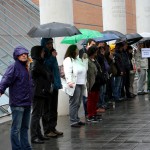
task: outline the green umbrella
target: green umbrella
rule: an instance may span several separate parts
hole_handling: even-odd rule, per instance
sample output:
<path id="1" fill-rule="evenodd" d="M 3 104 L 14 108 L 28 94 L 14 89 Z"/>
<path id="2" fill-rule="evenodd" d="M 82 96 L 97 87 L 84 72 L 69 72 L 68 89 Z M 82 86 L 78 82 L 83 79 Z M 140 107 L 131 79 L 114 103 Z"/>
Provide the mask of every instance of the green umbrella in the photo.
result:
<path id="1" fill-rule="evenodd" d="M 75 44 L 84 39 L 88 39 L 92 38 L 103 37 L 103 34 L 102 34 L 98 31 L 87 29 L 79 29 L 79 31 L 83 34 L 80 34 L 72 36 L 68 36 L 64 38 L 61 42 L 63 44 Z"/>

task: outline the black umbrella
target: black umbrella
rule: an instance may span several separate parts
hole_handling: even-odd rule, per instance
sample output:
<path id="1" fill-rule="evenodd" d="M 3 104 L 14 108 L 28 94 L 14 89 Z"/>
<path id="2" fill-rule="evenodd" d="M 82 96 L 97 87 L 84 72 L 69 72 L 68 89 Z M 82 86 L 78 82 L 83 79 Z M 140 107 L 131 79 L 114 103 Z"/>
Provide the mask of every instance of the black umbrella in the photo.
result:
<path id="1" fill-rule="evenodd" d="M 115 35 L 121 39 L 124 40 L 126 40 L 126 36 L 120 32 L 119 31 L 111 30 L 107 30 L 100 33 L 105 34 L 111 34 Z"/>
<path id="2" fill-rule="evenodd" d="M 40 26 L 31 28 L 31 29 L 27 34 L 31 37 L 42 37 L 44 38 L 57 37 L 70 36 L 80 34 L 82 33 L 74 26 L 70 24 L 61 23 L 57 22 L 51 22 L 53 23 L 49 23 L 41 25 Z"/>
<path id="3" fill-rule="evenodd" d="M 131 45 L 139 41 L 143 38 L 140 34 L 136 33 L 132 33 L 130 34 L 126 34 L 127 43 L 130 45 Z"/>

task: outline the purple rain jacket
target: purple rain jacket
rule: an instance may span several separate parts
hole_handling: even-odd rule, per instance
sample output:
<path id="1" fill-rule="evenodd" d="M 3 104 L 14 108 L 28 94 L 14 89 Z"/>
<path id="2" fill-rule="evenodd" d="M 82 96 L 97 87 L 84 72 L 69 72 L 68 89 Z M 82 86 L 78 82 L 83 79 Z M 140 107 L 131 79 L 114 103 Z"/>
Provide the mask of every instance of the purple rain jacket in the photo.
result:
<path id="1" fill-rule="evenodd" d="M 0 83 L 0 92 L 2 95 L 9 86 L 9 102 L 10 106 L 31 106 L 32 94 L 32 81 L 28 71 L 26 67 L 26 63 L 24 63 L 18 60 L 17 57 L 22 54 L 25 53 L 29 54 L 28 53 L 28 50 L 23 47 L 19 46 L 14 49 L 14 51 L 13 56 L 15 61 L 13 64 L 8 67 L 5 73 L 2 78 L 2 79 Z"/>

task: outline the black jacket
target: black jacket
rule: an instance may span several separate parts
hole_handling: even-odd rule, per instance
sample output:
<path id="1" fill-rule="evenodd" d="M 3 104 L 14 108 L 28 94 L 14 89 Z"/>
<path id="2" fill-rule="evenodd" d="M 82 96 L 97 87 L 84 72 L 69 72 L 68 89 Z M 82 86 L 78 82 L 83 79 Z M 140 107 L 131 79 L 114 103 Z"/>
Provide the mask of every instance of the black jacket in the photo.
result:
<path id="1" fill-rule="evenodd" d="M 33 81 L 34 91 L 34 98 L 46 98 L 48 97 L 50 93 L 52 80 L 52 76 L 51 76 L 50 72 L 47 71 L 44 65 L 44 61 L 41 57 L 42 47 L 40 46 L 38 46 L 31 49 L 31 56 L 33 60 L 33 61 L 30 65 L 30 70 Z"/>

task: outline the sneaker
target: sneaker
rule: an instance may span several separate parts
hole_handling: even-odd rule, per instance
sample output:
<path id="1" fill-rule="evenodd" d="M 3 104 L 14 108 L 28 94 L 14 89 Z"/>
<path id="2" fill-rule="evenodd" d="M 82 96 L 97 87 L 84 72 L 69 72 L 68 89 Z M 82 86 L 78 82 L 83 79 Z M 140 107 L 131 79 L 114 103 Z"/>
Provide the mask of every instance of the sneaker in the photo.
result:
<path id="1" fill-rule="evenodd" d="M 95 115 L 95 116 L 98 121 L 102 121 L 102 115 Z"/>
<path id="2" fill-rule="evenodd" d="M 64 134 L 63 133 L 63 132 L 56 130 L 53 132 L 59 136 Z"/>
<path id="3" fill-rule="evenodd" d="M 136 93 L 139 95 L 144 95 L 146 93 L 143 91 L 141 92 Z"/>
<path id="4" fill-rule="evenodd" d="M 77 123 L 74 124 L 72 124 L 71 127 L 80 128 L 82 126 Z"/>
<path id="5" fill-rule="evenodd" d="M 80 121 L 79 120 L 78 125 L 83 126 L 85 125 L 85 122 Z"/>
<path id="6" fill-rule="evenodd" d="M 96 117 L 94 116 L 90 117 L 88 117 L 87 120 L 89 122 L 97 123 L 98 121 Z"/>
<path id="7" fill-rule="evenodd" d="M 57 134 L 53 132 L 51 132 L 45 135 L 47 137 L 57 137 Z"/>

